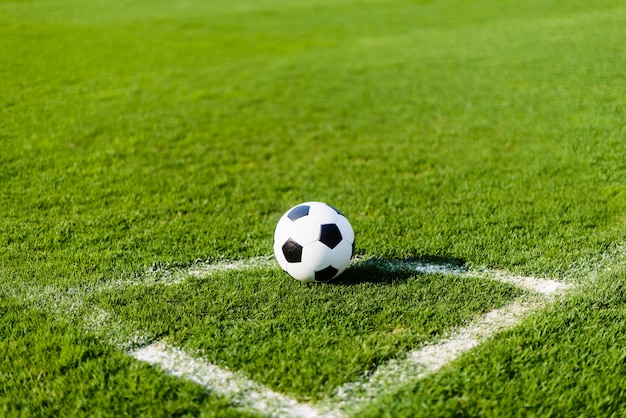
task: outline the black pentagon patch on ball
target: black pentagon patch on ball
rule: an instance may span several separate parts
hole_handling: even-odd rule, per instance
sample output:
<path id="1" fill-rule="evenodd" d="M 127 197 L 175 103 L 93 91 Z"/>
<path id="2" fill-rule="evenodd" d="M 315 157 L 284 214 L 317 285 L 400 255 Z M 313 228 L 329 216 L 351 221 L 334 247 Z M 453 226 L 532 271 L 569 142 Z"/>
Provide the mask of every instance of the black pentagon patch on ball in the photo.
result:
<path id="1" fill-rule="evenodd" d="M 315 275 L 315 281 L 322 282 L 331 280 L 337 273 L 338 271 L 339 270 L 331 266 L 329 266 L 322 270 L 316 272 Z"/>
<path id="2" fill-rule="evenodd" d="M 342 238 L 341 232 L 336 224 L 325 224 L 321 226 L 320 241 L 326 245 L 330 248 L 333 249 L 341 242 Z"/>
<path id="3" fill-rule="evenodd" d="M 306 205 L 302 205 L 296 207 L 291 210 L 287 216 L 287 217 L 293 221 L 294 221 L 300 218 L 308 215 L 310 207 Z"/>
<path id="4" fill-rule="evenodd" d="M 302 258 L 302 250 L 303 250 L 302 246 L 297 243 L 294 240 L 290 239 L 283 244 L 282 249 L 284 255 L 287 261 L 291 263 L 296 263 L 301 262 Z"/>

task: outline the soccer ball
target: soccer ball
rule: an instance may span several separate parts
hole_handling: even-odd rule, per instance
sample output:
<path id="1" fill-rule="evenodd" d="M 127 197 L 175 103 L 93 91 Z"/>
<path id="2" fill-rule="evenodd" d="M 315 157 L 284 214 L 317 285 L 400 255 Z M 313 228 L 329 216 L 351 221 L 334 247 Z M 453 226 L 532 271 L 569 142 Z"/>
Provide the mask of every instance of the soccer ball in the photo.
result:
<path id="1" fill-rule="evenodd" d="M 281 217 L 276 227 L 274 237 L 274 252 L 277 260 L 282 269 L 295 279 L 307 282 L 325 282 L 333 279 L 345 271 L 354 252 L 354 233 L 351 225 L 345 216 L 333 207 L 321 202 L 306 202 L 293 207 Z"/>

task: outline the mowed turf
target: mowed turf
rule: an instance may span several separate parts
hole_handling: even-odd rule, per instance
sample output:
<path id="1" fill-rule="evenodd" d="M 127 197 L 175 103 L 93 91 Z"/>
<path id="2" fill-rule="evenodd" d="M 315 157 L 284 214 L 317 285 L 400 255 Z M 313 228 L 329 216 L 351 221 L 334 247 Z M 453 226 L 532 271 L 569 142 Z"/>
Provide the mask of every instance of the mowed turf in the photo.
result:
<path id="1" fill-rule="evenodd" d="M 123 293 L 115 290 L 102 292 L 90 298 L 90 302 L 115 315 L 116 320 L 134 324 L 137 330 L 154 338 L 165 339 L 170 344 L 183 347 L 209 361 L 232 370 L 244 371 L 251 379 L 281 393 L 285 393 L 301 400 L 317 400 L 324 395 L 331 395 L 340 385 L 358 380 L 360 376 L 370 373 L 378 366 L 444 334 L 493 309 L 501 307 L 523 293 L 510 285 L 483 278 L 453 277 L 436 274 L 416 274 L 406 270 L 394 272 L 370 266 L 355 267 L 336 283 L 327 285 L 306 285 L 287 279 L 281 269 L 221 273 L 202 278 L 189 278 L 182 284 L 146 287 L 138 286 Z"/>
<path id="2" fill-rule="evenodd" d="M 152 416 L 157 417 L 186 416 L 256 416 L 240 410 L 234 410 L 227 400 L 213 397 L 201 387 L 163 374 L 150 367 L 135 361 L 125 354 L 90 336 L 58 316 L 51 316 L 37 309 L 25 308 L 22 301 L 4 298 L 0 302 L 0 351 L 4 360 L 0 376 L 0 411 L 3 416 L 40 416 L 44 417 L 61 416 Z"/>
<path id="3" fill-rule="evenodd" d="M 600 282 L 585 288 L 583 294 L 568 297 L 564 305 L 552 307 L 528 320 L 526 326 L 506 332 L 496 340 L 477 349 L 456 362 L 446 371 L 405 387 L 392 396 L 385 396 L 376 403 L 360 412 L 361 416 L 409 417 L 416 416 L 554 416 L 623 416 L 626 391 L 623 378 L 626 372 L 626 356 L 623 349 L 624 336 L 625 292 L 624 276 L 626 272 L 622 265 L 618 273 L 609 274 Z"/>
<path id="4" fill-rule="evenodd" d="M 56 318 L 11 296 L 19 289 L 75 286 L 134 276 L 157 262 L 185 266 L 198 259 L 241 258 L 270 254 L 273 228 L 283 211 L 301 201 L 320 200 L 333 204 L 348 216 L 357 234 L 357 254 L 368 256 L 446 260 L 534 275 L 551 275 L 577 282 L 620 261 L 626 230 L 626 53 L 626 7 L 619 1 L 417 1 L 182 1 L 0 1 L 0 281 L 3 329 L 0 354 L 14 360 L 0 364 L 3 415 L 71 415 L 80 400 L 85 414 L 172 415 L 234 412 L 222 400 L 128 359 L 101 340 L 91 338 L 74 319 Z M 619 347 L 625 340 L 621 298 L 607 296 L 607 288 L 620 295 L 626 270 L 620 267 L 598 276 L 598 283 L 470 355 L 448 370 L 381 402 L 371 413 L 422 411 L 424 415 L 492 414 L 535 413 L 617 413 L 623 372 L 606 339 Z M 204 292 L 236 294 L 236 277 L 247 290 L 261 285 L 264 296 L 289 288 L 295 299 L 314 291 L 318 313 L 277 306 L 266 299 L 246 309 L 323 323 L 325 293 L 363 305 L 360 318 L 389 326 L 393 318 L 365 316 L 375 306 L 392 313 L 402 291 L 420 291 L 418 282 L 312 288 L 266 273 L 228 277 L 222 290 L 198 280 L 195 296 L 189 285 L 150 296 L 155 303 L 171 293 L 186 315 L 188 330 L 171 331 L 173 318 L 159 306 L 140 306 L 140 288 L 110 296 L 110 309 L 149 319 L 169 337 L 196 349 L 204 345 L 202 311 L 194 311 Z M 510 293 L 494 303 L 479 293 L 474 311 L 464 317 L 462 300 L 451 298 L 444 312 L 457 320 L 433 319 L 435 333 L 508 300 Z M 435 335 L 417 326 L 407 340 L 393 340 L 377 354 L 386 358 Z M 226 345 L 216 354 L 256 376 L 263 374 L 261 362 L 245 366 Z M 320 390 L 314 376 L 292 374 L 288 381 L 304 391 Z M 572 390 L 571 383 L 589 375 L 604 376 L 585 391 Z M 337 337 L 350 334 L 349 318 L 336 317 Z M 120 396 L 81 387 L 104 388 L 109 381 L 118 382 Z M 217 297 L 211 311 L 233 315 L 227 302 Z M 267 363 L 267 382 L 282 389 L 274 367 Z M 358 374 L 357 369 L 327 378 L 339 383 Z M 80 353 L 60 364 L 48 353 Z M 544 342 L 561 348 L 558 355 L 535 348 Z M 438 300 L 427 297 L 428 309 L 437 309 Z M 28 383 L 42 389 L 23 391 Z M 353 315 L 338 306 L 338 315 Z M 583 406 L 581 393 L 590 394 Z"/>

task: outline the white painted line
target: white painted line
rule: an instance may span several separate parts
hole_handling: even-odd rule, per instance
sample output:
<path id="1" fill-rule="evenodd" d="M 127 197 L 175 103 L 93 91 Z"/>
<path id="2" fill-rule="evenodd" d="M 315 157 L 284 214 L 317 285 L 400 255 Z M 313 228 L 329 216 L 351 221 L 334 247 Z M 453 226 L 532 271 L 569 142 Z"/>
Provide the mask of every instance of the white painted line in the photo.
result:
<path id="1" fill-rule="evenodd" d="M 397 260 L 388 260 L 374 257 L 372 258 L 358 259 L 354 260 L 353 265 L 371 265 L 382 269 L 389 272 L 406 271 L 411 271 L 423 274 L 434 274 L 461 275 L 468 272 L 467 266 L 450 264 L 444 263 L 428 263 L 426 262 L 403 259 Z"/>
<path id="2" fill-rule="evenodd" d="M 270 390 L 248 379 L 240 373 L 236 373 L 209 363 L 201 359 L 192 357 L 180 349 L 169 345 L 161 341 L 130 353 L 135 359 L 158 366 L 165 372 L 174 376 L 195 382 L 210 391 L 231 399 L 233 404 L 243 408 L 248 408 L 266 415 L 274 417 L 294 417 L 301 418 L 330 417 L 335 415 L 322 413 L 311 406 Z"/>
<path id="3" fill-rule="evenodd" d="M 240 260 L 223 260 L 215 262 L 203 261 L 197 262 L 190 266 L 185 268 L 162 266 L 155 266 L 148 269 L 143 273 L 134 277 L 122 278 L 104 281 L 95 284 L 82 286 L 79 291 L 85 293 L 96 291 L 113 291 L 135 286 L 154 286 L 159 285 L 170 286 L 184 283 L 190 277 L 194 277 L 201 278 L 210 276 L 216 273 L 235 270 L 240 271 L 261 268 L 270 268 L 274 267 L 278 268 L 278 265 L 273 256 L 261 256 Z"/>
<path id="4" fill-rule="evenodd" d="M 371 259 L 358 260 L 355 264 L 366 265 L 370 264 L 391 272 L 396 271 L 409 271 L 424 274 L 438 274 L 467 277 L 484 277 L 502 282 L 511 284 L 517 287 L 547 296 L 566 289 L 571 286 L 566 283 L 552 279 L 513 275 L 503 271 L 497 270 L 471 270 L 466 267 L 452 264 L 428 263 L 410 260 L 385 260 L 377 258 L 369 258 Z"/>
<path id="5" fill-rule="evenodd" d="M 409 383 L 414 382 L 436 372 L 495 334 L 516 325 L 529 313 L 536 310 L 544 305 L 544 300 L 531 302 L 515 302 L 507 306 L 489 312 L 468 325 L 433 344 L 426 344 L 422 348 L 410 352 L 403 358 L 389 361 L 371 373 L 354 382 L 349 382 L 337 388 L 332 396 L 316 405 L 301 403 L 285 395 L 279 394 L 248 379 L 240 373 L 230 371 L 189 355 L 178 348 L 169 345 L 161 341 L 128 353 L 136 359 L 159 367 L 166 373 L 197 383 L 212 392 L 231 399 L 232 404 L 274 417 L 299 417 L 303 418 L 324 417 L 340 417 L 353 414 L 383 394 L 393 393 Z"/>
<path id="6" fill-rule="evenodd" d="M 551 301 L 552 296 L 573 286 L 556 280 L 512 275 L 501 271 L 469 269 L 465 266 L 427 263 L 408 260 L 387 260 L 374 258 L 354 261 L 353 265 L 374 265 L 384 272 L 411 271 L 420 274 L 441 274 L 459 277 L 482 277 L 500 281 L 528 290 L 532 293 L 509 305 L 485 314 L 466 327 L 458 329 L 436 342 L 424 346 L 407 354 L 403 358 L 392 360 L 378 367 L 371 373 L 354 382 L 347 383 L 336 389 L 333 395 L 315 405 L 299 402 L 285 395 L 277 393 L 246 378 L 243 374 L 222 368 L 190 355 L 163 342 L 151 343 L 154 337 L 141 331 L 139 324 L 121 320 L 114 314 L 89 303 L 87 298 L 95 292 L 104 292 L 135 286 L 170 285 L 182 283 L 190 277 L 207 277 L 220 272 L 236 270 L 279 268 L 273 257 L 263 256 L 239 261 L 225 260 L 217 263 L 199 262 L 186 269 L 152 268 L 142 275 L 83 285 L 74 288 L 60 289 L 56 287 L 9 289 L 23 300 L 28 300 L 37 306 L 81 323 L 85 329 L 106 340 L 138 360 L 161 367 L 166 373 L 195 382 L 210 391 L 231 399 L 234 405 L 253 410 L 269 416 L 284 417 L 338 417 L 355 412 L 382 394 L 398 391 L 405 385 L 437 371 L 500 331 L 513 327 L 527 314 L 541 308 Z"/>
<path id="7" fill-rule="evenodd" d="M 115 315 L 99 307 L 85 304 L 84 308 L 85 312 L 82 317 L 83 328 L 88 331 L 100 337 L 106 338 L 107 341 L 122 351 L 127 351 L 133 348 L 144 346 L 154 339 L 154 336 L 146 332 L 139 330 L 137 324 L 133 324 L 132 322 L 122 321 Z"/>
<path id="8" fill-rule="evenodd" d="M 88 302 L 87 297 L 93 291 L 92 287 L 80 287 L 65 289 L 55 288 L 51 286 L 47 286 L 38 289 L 34 287 L 30 288 L 25 286 L 21 289 L 12 289 L 10 295 L 37 308 L 52 314 L 56 317 L 69 321 L 74 321 L 86 331 L 113 345 L 121 351 L 127 351 L 135 347 L 143 346 L 155 338 L 140 330 L 140 326 L 132 321 L 122 321 L 113 313 L 93 304 Z"/>
<path id="9" fill-rule="evenodd" d="M 204 277 L 209 276 L 217 272 L 222 272 L 232 270 L 245 270 L 259 268 L 279 267 L 273 256 L 260 256 L 242 260 L 226 260 L 216 263 L 205 262 L 197 263 L 184 271 L 187 275 L 195 277 Z"/>
<path id="10" fill-rule="evenodd" d="M 67 294 L 73 293 L 78 298 L 83 298 L 88 294 L 98 291 L 100 292 L 118 290 L 129 287 L 163 285 L 168 286 L 180 284 L 190 277 L 203 278 L 220 272 L 270 268 L 279 268 L 273 256 L 261 256 L 240 260 L 224 260 L 217 262 L 198 262 L 187 268 L 152 267 L 143 274 L 132 278 L 121 278 L 83 286 L 69 290 Z M 473 277 L 482 276 L 510 284 L 534 292 L 546 295 L 550 294 L 557 290 L 564 290 L 569 286 L 565 283 L 550 279 L 525 276 L 515 276 L 502 271 L 492 270 L 470 270 L 465 266 L 451 264 L 431 263 L 409 260 L 388 260 L 377 258 L 355 259 L 352 265 L 373 265 L 387 272 L 412 271 L 421 274 L 439 274 L 456 276 Z"/>
<path id="11" fill-rule="evenodd" d="M 409 383 L 414 382 L 436 372 L 500 331 L 511 328 L 519 323 L 524 316 L 542 306 L 541 302 L 527 303 L 515 302 L 507 306 L 492 311 L 479 318 L 468 326 L 460 329 L 435 343 L 425 345 L 421 348 L 407 354 L 404 358 L 390 361 L 378 367 L 372 374 L 354 382 L 347 383 L 336 389 L 335 393 L 332 399 L 337 408 L 347 412 L 353 412 L 382 394 L 393 393 Z"/>
<path id="12" fill-rule="evenodd" d="M 487 272 L 488 277 L 502 282 L 509 283 L 520 288 L 548 296 L 570 288 L 569 284 L 551 279 L 530 277 L 531 276 L 521 276 L 511 275 L 505 272 L 498 271 Z"/>

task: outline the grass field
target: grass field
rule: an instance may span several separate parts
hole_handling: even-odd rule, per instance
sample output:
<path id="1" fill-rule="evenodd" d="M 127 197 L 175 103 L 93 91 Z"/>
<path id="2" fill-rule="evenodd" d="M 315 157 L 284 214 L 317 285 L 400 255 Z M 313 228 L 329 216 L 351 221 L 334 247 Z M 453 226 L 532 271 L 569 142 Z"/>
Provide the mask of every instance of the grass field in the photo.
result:
<path id="1" fill-rule="evenodd" d="M 161 0 L 0 0 L 0 357 L 0 415 L 9 417 L 86 416 L 238 416 L 297 415 L 294 409 L 258 409 L 250 391 L 307 409 L 302 415 L 377 416 L 625 416 L 626 404 L 626 71 L 626 5 L 623 1 L 401 0 L 183 0 L 174 2 Z M 357 261 L 337 282 L 324 285 L 302 284 L 286 276 L 271 258 L 273 230 L 280 216 L 296 203 L 315 200 L 328 202 L 345 213 L 355 229 Z M 142 359 L 137 353 L 154 343 L 180 350 L 207 370 L 231 370 L 249 388 L 238 392 Z M 405 361 L 483 327 L 476 343 L 436 366 L 405 366 Z M 568 289 L 544 295 L 521 284 L 542 279 Z M 507 311 L 516 320 L 490 318 Z"/>

